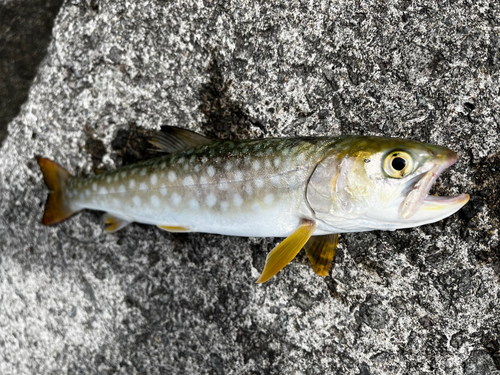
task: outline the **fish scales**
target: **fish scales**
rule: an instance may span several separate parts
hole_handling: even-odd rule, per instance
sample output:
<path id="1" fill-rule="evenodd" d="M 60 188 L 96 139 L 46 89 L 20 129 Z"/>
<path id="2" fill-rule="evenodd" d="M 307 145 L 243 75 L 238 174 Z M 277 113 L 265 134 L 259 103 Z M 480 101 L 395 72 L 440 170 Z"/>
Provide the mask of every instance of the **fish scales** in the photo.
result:
<path id="1" fill-rule="evenodd" d="M 104 211 L 128 222 L 137 221 L 149 224 L 186 227 L 191 231 L 246 236 L 287 236 L 295 230 L 300 220 L 299 212 L 308 179 L 321 155 L 326 144 L 332 144 L 332 139 L 310 138 L 293 139 L 273 139 L 238 141 L 220 141 L 124 167 L 86 179 L 69 178 L 66 193 L 71 200 L 73 210 L 91 209 Z"/>
<path id="2" fill-rule="evenodd" d="M 289 263 L 304 246 L 314 271 L 321 276 L 327 275 L 331 269 L 339 233 L 375 230 L 392 230 L 417 226 L 441 220 L 459 210 L 469 199 L 467 193 L 452 197 L 429 196 L 429 191 L 440 174 L 457 160 L 457 154 L 447 148 L 415 141 L 392 138 L 354 136 L 311 138 L 268 139 L 233 141 L 216 141 L 180 128 L 162 127 L 162 131 L 149 142 L 168 154 L 154 159 L 127 166 L 86 179 L 77 178 L 49 159 L 37 157 L 50 193 L 46 202 L 43 224 L 59 223 L 84 208 L 106 211 L 104 221 L 109 232 L 117 231 L 133 221 L 157 225 L 164 230 L 203 232 L 242 236 L 287 237 L 269 253 L 263 272 L 257 282 L 266 282 Z"/>

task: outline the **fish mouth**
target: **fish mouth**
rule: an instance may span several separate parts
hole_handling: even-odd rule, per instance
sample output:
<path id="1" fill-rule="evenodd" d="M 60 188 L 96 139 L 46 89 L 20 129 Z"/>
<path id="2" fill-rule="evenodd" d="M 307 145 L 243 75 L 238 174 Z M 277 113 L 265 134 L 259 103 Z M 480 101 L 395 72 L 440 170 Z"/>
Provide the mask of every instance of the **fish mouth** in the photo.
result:
<path id="1" fill-rule="evenodd" d="M 446 154 L 440 155 L 433 167 L 428 171 L 419 176 L 412 189 L 407 195 L 400 208 L 400 214 L 403 219 L 410 219 L 418 212 L 430 219 L 438 220 L 452 214 L 457 211 L 468 202 L 470 198 L 468 194 L 461 194 L 457 196 L 429 196 L 429 192 L 437 179 L 441 173 L 456 162 L 457 158 L 457 154 L 450 150 Z"/>

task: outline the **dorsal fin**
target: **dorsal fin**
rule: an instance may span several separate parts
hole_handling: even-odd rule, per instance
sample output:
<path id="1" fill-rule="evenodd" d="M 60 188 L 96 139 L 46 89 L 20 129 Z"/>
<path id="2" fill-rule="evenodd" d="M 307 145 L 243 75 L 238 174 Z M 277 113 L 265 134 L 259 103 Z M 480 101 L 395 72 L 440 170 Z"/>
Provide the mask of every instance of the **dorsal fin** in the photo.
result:
<path id="1" fill-rule="evenodd" d="M 149 140 L 149 142 L 163 152 L 172 153 L 191 148 L 201 145 L 205 145 L 213 142 L 213 140 L 197 133 L 182 128 L 167 126 L 162 126 L 160 132 Z"/>

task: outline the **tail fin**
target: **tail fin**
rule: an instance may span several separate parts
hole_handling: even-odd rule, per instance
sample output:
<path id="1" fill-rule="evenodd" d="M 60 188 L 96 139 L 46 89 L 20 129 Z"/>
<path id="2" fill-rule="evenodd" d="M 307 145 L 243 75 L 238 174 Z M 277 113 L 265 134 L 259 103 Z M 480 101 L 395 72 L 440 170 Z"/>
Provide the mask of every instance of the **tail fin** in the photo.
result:
<path id="1" fill-rule="evenodd" d="M 72 210 L 67 197 L 65 193 L 65 189 L 67 181 L 70 176 L 69 172 L 51 160 L 37 156 L 37 160 L 43 174 L 46 185 L 50 191 L 45 206 L 45 210 L 43 220 L 43 224 L 48 225 L 58 223 L 73 215 L 76 211 Z"/>

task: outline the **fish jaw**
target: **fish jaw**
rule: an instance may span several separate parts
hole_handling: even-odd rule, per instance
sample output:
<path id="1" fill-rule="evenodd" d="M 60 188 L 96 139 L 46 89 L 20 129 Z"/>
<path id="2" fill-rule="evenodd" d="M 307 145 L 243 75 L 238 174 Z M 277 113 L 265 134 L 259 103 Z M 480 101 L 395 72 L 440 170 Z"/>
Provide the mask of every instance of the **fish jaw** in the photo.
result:
<path id="1" fill-rule="evenodd" d="M 441 174 L 445 170 L 456 162 L 457 158 L 457 154 L 451 150 L 447 150 L 438 155 L 429 171 L 423 173 L 406 197 L 400 207 L 400 214 L 402 219 L 421 222 L 434 222 L 453 214 L 466 204 L 470 198 L 468 194 L 462 194 L 453 197 L 441 196 L 429 196 L 429 192 L 437 179 Z"/>

